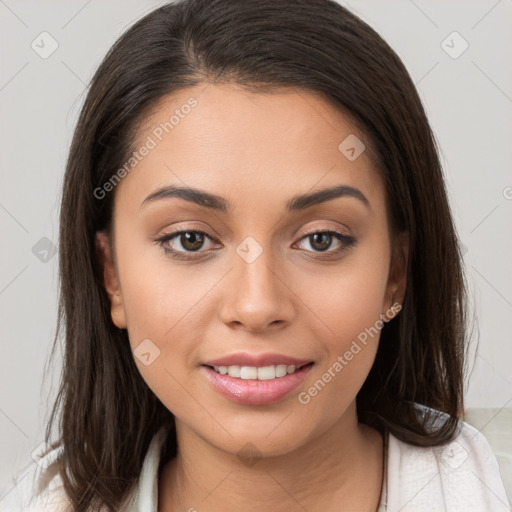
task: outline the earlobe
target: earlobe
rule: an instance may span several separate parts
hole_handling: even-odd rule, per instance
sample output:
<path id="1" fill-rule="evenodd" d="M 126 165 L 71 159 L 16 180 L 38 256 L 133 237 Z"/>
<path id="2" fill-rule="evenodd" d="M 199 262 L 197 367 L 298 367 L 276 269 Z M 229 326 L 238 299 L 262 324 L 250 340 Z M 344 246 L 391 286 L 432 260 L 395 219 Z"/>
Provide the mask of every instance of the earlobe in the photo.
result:
<path id="1" fill-rule="evenodd" d="M 117 327 L 124 330 L 127 326 L 125 313 L 120 293 L 111 297 L 111 317 L 113 322 Z"/>
<path id="2" fill-rule="evenodd" d="M 113 323 L 119 328 L 126 328 L 126 318 L 119 282 L 117 276 L 110 239 L 105 232 L 96 232 L 96 253 L 99 266 L 102 274 L 103 284 L 108 295 L 111 305 L 111 315 Z"/>

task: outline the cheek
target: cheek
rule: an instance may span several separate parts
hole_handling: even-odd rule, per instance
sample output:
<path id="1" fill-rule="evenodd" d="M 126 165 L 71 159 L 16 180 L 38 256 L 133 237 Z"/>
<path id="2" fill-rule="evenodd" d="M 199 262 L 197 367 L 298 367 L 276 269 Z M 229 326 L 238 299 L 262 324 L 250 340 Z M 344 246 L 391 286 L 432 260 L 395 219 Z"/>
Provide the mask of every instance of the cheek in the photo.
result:
<path id="1" fill-rule="evenodd" d="M 334 419 L 340 415 L 354 398 L 366 379 L 376 355 L 381 331 L 384 325 L 381 316 L 384 312 L 383 306 L 386 288 L 389 261 L 386 257 L 385 244 L 378 248 L 367 246 L 352 258 L 348 258 L 333 272 L 304 279 L 298 293 L 308 307 L 309 325 L 313 330 L 314 338 L 318 340 L 324 354 L 314 382 L 298 399 L 305 406 L 322 409 L 324 413 Z"/>
<path id="2" fill-rule="evenodd" d="M 183 409 L 183 398 L 189 385 L 187 373 L 191 367 L 197 365 L 197 354 L 211 315 L 211 301 L 209 293 L 215 286 L 222 274 L 215 272 L 195 272 L 188 267 L 171 262 L 153 248 L 143 251 L 130 251 L 129 243 L 123 246 L 119 242 L 118 247 L 126 252 L 118 254 L 132 254 L 130 258 L 118 258 L 119 279 L 122 284 L 123 303 L 127 320 L 128 335 L 136 364 L 142 377 L 150 388 L 171 411 Z"/>
<path id="3" fill-rule="evenodd" d="M 299 403 L 314 417 L 321 417 L 324 424 L 331 424 L 341 417 L 356 397 L 371 369 L 377 352 L 381 329 L 384 324 L 380 318 L 382 301 L 363 291 L 354 282 L 354 286 L 347 286 L 324 301 L 324 307 L 319 310 L 326 324 L 322 326 L 317 322 L 316 337 L 322 349 L 323 355 L 317 366 L 315 376 L 298 396 Z"/>
<path id="4" fill-rule="evenodd" d="M 127 319 L 128 329 L 132 343 L 136 343 L 145 338 L 152 338 L 163 341 L 169 338 L 185 324 L 195 329 L 199 320 L 195 317 L 192 322 L 191 318 L 202 308 L 202 302 L 210 289 L 214 287 L 220 276 L 209 273 L 194 271 L 193 267 L 175 262 L 165 256 L 164 251 L 151 243 L 146 243 L 143 250 L 127 237 L 123 239 L 120 235 L 118 265 L 119 277 L 121 284 L 124 307 Z M 123 255 L 130 254 L 129 258 Z"/>
<path id="5" fill-rule="evenodd" d="M 356 337 L 368 327 L 372 326 L 384 311 L 389 262 L 385 240 L 381 241 L 377 237 L 375 242 L 362 244 L 357 250 L 349 254 L 337 265 L 316 269 L 314 273 L 305 269 L 295 270 L 290 279 L 295 283 L 294 291 L 306 307 L 302 308 L 311 318 L 308 324 L 312 325 L 315 318 L 319 327 L 330 348 L 343 348 L 344 344 Z"/>
<path id="6" fill-rule="evenodd" d="M 141 375 L 158 397 L 180 397 L 183 392 L 183 386 L 187 386 L 187 371 L 197 364 L 197 353 L 204 335 L 200 334 L 207 326 L 205 309 L 207 302 L 204 298 L 206 292 L 215 283 L 203 282 L 193 282 L 183 283 L 183 288 L 186 292 L 180 291 L 180 283 L 170 272 L 167 276 L 153 268 L 154 276 L 146 275 L 144 279 L 127 288 L 125 309 L 128 321 L 128 332 L 131 346 Z M 147 366 L 137 359 L 137 354 L 141 351 L 144 344 L 157 355 L 152 364 Z M 166 402 L 166 406 L 172 409 L 172 404 Z"/>

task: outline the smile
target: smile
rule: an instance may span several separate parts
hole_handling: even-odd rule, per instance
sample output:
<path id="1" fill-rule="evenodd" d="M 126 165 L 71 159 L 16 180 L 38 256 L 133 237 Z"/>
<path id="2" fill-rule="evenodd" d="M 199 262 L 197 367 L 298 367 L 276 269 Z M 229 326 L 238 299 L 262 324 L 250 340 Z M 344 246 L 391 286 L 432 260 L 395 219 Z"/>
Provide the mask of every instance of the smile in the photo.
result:
<path id="1" fill-rule="evenodd" d="M 281 378 L 294 373 L 305 365 L 298 367 L 294 365 L 274 365 L 258 367 L 254 366 L 240 366 L 236 365 L 226 366 L 214 366 L 212 367 L 214 371 L 222 375 L 227 375 L 231 377 L 247 380 L 272 380 L 277 378 Z M 305 363 L 309 365 L 313 363 Z"/>
<path id="2" fill-rule="evenodd" d="M 303 383 L 308 373 L 313 367 L 315 363 L 311 362 L 301 366 L 291 365 L 275 365 L 258 367 L 250 366 L 216 366 L 202 365 L 200 369 L 214 389 L 220 394 L 231 401 L 246 405 L 265 405 L 275 403 L 283 399 Z"/>

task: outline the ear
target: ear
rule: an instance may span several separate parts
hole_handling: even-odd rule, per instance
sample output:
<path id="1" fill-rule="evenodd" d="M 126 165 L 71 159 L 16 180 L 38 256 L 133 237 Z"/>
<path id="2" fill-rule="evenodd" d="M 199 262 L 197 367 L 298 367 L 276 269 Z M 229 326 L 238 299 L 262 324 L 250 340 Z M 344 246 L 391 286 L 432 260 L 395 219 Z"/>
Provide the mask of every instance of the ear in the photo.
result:
<path id="1" fill-rule="evenodd" d="M 390 319 L 397 315 L 402 306 L 405 295 L 406 288 L 407 268 L 407 264 L 409 252 L 409 236 L 408 232 L 401 232 L 394 240 L 392 251 L 392 255 L 384 303 L 385 311 L 382 313 Z"/>
<path id="2" fill-rule="evenodd" d="M 96 254 L 101 271 L 103 275 L 103 283 L 109 297 L 111 304 L 111 315 L 113 323 L 119 328 L 123 329 L 127 327 L 126 318 L 122 297 L 116 270 L 111 242 L 109 236 L 104 232 L 96 232 Z"/>

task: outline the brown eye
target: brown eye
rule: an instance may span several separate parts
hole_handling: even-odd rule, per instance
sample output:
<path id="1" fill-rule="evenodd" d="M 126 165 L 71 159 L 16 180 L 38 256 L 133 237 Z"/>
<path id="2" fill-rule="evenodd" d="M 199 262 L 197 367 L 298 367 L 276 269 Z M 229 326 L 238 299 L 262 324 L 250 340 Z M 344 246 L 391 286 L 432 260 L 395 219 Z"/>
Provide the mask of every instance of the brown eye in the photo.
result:
<path id="1" fill-rule="evenodd" d="M 333 236 L 329 233 L 316 233 L 312 235 L 309 235 L 310 241 L 310 245 L 316 250 L 320 251 L 324 251 L 328 249 L 331 244 Z"/>
<path id="2" fill-rule="evenodd" d="M 164 250 L 167 253 L 179 258 L 185 258 L 194 253 L 203 254 L 209 252 L 206 250 L 202 250 L 207 242 L 213 243 L 213 238 L 206 233 L 196 230 L 187 230 L 183 229 L 165 235 L 155 240 Z"/>
<path id="3" fill-rule="evenodd" d="M 183 248 L 189 251 L 196 251 L 201 248 L 204 243 L 204 237 L 202 233 L 198 232 L 190 231 L 182 232 L 180 236 L 179 240 Z"/>
<path id="4" fill-rule="evenodd" d="M 341 253 L 347 250 L 356 243 L 356 239 L 352 237 L 336 231 L 330 230 L 325 231 L 319 231 L 308 234 L 299 241 L 299 244 L 303 243 L 307 241 L 311 249 L 305 248 L 307 252 L 320 253 L 325 253 L 328 255 L 333 255 Z M 337 247 L 332 248 L 333 242 L 337 242 Z"/>

